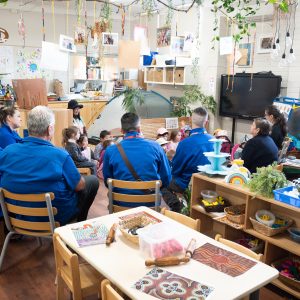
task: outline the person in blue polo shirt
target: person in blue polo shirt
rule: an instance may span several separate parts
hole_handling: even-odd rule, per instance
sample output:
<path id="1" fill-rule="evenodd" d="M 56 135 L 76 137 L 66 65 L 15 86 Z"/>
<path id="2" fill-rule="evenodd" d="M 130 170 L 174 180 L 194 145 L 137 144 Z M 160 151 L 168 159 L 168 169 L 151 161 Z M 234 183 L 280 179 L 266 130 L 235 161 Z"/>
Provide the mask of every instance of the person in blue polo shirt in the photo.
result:
<path id="1" fill-rule="evenodd" d="M 200 107 L 194 110 L 192 114 L 192 129 L 189 137 L 181 141 L 178 146 L 172 162 L 173 163 L 172 172 L 172 180 L 168 188 L 163 190 L 162 193 L 164 199 L 172 211 L 180 212 L 182 208 L 182 205 L 177 196 L 176 193 L 183 193 L 188 187 L 192 174 L 197 172 L 197 166 L 201 165 L 210 164 L 209 160 L 205 157 L 203 153 L 213 151 L 213 144 L 208 141 L 214 137 L 207 133 L 205 129 L 208 119 L 208 113 L 204 108 Z"/>
<path id="2" fill-rule="evenodd" d="M 91 176 L 81 177 L 70 155 L 64 150 L 57 148 L 50 142 L 54 132 L 55 117 L 52 111 L 48 108 L 44 106 L 37 106 L 30 111 L 28 115 L 28 126 L 29 136 L 23 139 L 23 143 L 11 145 L 0 152 L 0 169 L 1 179 L 0 186 L 11 192 L 24 194 L 53 192 L 55 196 L 52 205 L 57 208 L 58 213 L 54 218 L 63 225 L 76 218 L 80 222 L 87 218 L 88 211 L 95 198 L 99 186 L 99 182 L 96 176 Z M 36 204 L 30 203 L 31 207 Z"/>
<path id="3" fill-rule="evenodd" d="M 1 109 L 0 110 L 0 125 L 1 123 L 0 132 L 0 147 L 4 148 L 11 144 L 18 143 L 22 141 L 22 139 L 15 130 L 21 126 L 21 120 L 20 113 L 16 108 L 12 107 L 6 107 Z"/>
<path id="4" fill-rule="evenodd" d="M 142 181 L 161 180 L 162 182 L 162 186 L 167 187 L 171 179 L 171 172 L 167 157 L 159 144 L 154 141 L 148 140 L 143 138 L 140 133 L 140 119 L 135 113 L 125 113 L 121 119 L 122 132 L 124 133 L 124 138 L 120 143 L 129 161 Z M 116 145 L 112 145 L 106 149 L 103 164 L 103 171 L 104 181 L 107 186 L 107 178 L 129 181 L 136 181 L 136 179 L 127 167 Z M 115 189 L 115 191 L 130 194 L 143 194 L 142 191 L 136 190 Z M 127 206 L 132 206 L 146 205 L 143 203 L 136 204 L 127 204 Z M 115 204 L 119 204 L 116 201 Z"/>

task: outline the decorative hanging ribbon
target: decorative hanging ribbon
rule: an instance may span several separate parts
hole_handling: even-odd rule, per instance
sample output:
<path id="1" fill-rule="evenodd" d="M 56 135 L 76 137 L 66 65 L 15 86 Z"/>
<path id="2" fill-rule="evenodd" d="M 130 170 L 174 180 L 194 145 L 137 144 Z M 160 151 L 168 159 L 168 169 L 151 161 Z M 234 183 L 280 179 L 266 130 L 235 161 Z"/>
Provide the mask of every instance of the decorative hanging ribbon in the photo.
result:
<path id="1" fill-rule="evenodd" d="M 23 41 L 23 47 L 25 47 L 25 26 L 24 21 L 23 14 L 21 13 L 18 23 L 18 32 L 21 37 L 22 37 Z"/>
<path id="2" fill-rule="evenodd" d="M 66 14 L 66 32 L 68 36 L 69 21 L 69 1 L 67 1 L 66 4 L 66 11 L 67 9 Z"/>
<path id="3" fill-rule="evenodd" d="M 82 3 L 81 0 L 78 0 L 77 5 L 77 20 L 79 26 L 81 23 L 81 7 Z"/>
<path id="4" fill-rule="evenodd" d="M 125 28 L 125 10 L 123 6 L 123 5 L 120 6 L 121 12 L 121 17 L 122 21 L 121 22 L 122 32 L 122 36 L 124 36 Z"/>
<path id="5" fill-rule="evenodd" d="M 56 35 L 55 20 L 55 2 L 56 1 L 52 0 L 51 4 L 52 12 L 52 16 L 53 32 L 53 40 L 55 43 Z"/>
<path id="6" fill-rule="evenodd" d="M 96 1 L 94 1 L 94 12 L 93 10 L 94 18 L 94 25 L 96 21 Z"/>
<path id="7" fill-rule="evenodd" d="M 44 1 L 42 0 L 42 31 L 43 41 L 45 41 L 45 21 L 44 6 Z"/>

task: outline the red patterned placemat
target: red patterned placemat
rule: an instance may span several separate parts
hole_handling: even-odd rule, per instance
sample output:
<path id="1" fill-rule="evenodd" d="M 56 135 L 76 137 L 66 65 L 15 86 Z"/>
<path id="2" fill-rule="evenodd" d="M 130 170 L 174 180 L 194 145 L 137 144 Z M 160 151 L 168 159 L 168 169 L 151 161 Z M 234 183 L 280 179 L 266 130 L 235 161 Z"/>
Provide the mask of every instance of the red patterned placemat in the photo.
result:
<path id="1" fill-rule="evenodd" d="M 192 300 L 204 300 L 210 295 L 214 288 L 186 278 L 167 271 L 160 268 L 154 268 L 137 282 L 132 287 L 142 292 L 162 300 L 166 300 L 170 299 L 175 300 L 183 300 L 187 299 Z"/>
<path id="2" fill-rule="evenodd" d="M 147 217 L 147 218 L 152 220 L 156 223 L 162 222 L 161 221 L 161 220 L 148 213 L 144 211 L 136 213 L 132 213 L 118 218 L 124 221 L 127 220 L 137 217 L 143 216 Z"/>
<path id="3" fill-rule="evenodd" d="M 192 258 L 196 260 L 217 270 L 234 277 L 238 276 L 244 273 L 254 266 L 256 262 L 240 256 L 231 252 L 213 245 L 209 243 L 207 243 L 202 246 L 196 249 L 193 254 Z"/>

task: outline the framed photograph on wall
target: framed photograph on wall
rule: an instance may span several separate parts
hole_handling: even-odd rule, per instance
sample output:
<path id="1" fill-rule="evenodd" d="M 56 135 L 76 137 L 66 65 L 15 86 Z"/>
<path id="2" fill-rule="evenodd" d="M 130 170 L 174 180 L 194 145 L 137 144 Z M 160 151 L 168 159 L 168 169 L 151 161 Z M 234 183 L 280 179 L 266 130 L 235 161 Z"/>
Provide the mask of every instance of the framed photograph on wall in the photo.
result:
<path id="1" fill-rule="evenodd" d="M 85 28 L 78 26 L 75 29 L 75 39 L 74 37 L 75 44 L 85 44 L 87 39 L 86 32 Z"/>
<path id="2" fill-rule="evenodd" d="M 240 52 L 240 56 L 241 56 L 237 62 L 236 61 L 237 66 L 242 67 L 252 67 L 252 60 L 253 62 L 252 54 L 252 50 L 253 44 L 251 43 L 240 43 L 238 47 L 238 51 Z"/>
<path id="3" fill-rule="evenodd" d="M 102 45 L 105 46 L 118 46 L 118 33 L 103 32 L 102 35 Z"/>
<path id="4" fill-rule="evenodd" d="M 60 45 L 60 50 L 70 52 L 76 52 L 76 47 L 74 43 L 74 39 L 71 37 L 63 35 L 60 35 L 60 40 L 59 47 Z"/>
<path id="5" fill-rule="evenodd" d="M 157 32 L 156 36 L 157 42 L 157 47 L 163 47 L 170 46 L 171 40 L 171 28 L 169 27 L 163 27 L 161 28 L 157 28 Z"/>
<path id="6" fill-rule="evenodd" d="M 179 56 L 183 54 L 184 42 L 184 37 L 179 36 L 173 37 L 172 35 L 171 40 L 171 53 L 178 56 L 179 54 Z"/>
<path id="7" fill-rule="evenodd" d="M 272 51 L 273 38 L 272 34 L 268 34 L 270 35 L 262 35 L 258 37 L 257 44 L 257 48 L 256 52 L 260 54 L 269 53 Z"/>

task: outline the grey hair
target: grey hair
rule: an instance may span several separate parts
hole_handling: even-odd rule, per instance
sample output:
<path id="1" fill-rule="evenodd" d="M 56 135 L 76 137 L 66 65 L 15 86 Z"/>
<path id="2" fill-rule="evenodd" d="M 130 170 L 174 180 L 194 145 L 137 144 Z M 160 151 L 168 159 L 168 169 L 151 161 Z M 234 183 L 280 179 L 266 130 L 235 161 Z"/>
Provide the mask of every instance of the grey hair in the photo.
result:
<path id="1" fill-rule="evenodd" d="M 193 112 L 192 117 L 192 123 L 196 126 L 200 128 L 203 128 L 208 119 L 208 114 L 205 108 L 201 107 L 197 107 Z"/>
<path id="2" fill-rule="evenodd" d="M 55 117 L 53 111 L 48 108 L 49 107 L 43 106 L 36 106 L 29 112 L 28 117 L 27 123 L 29 135 L 40 137 L 47 135 L 47 130 L 49 126 L 50 125 L 54 125 L 55 123 Z"/>

